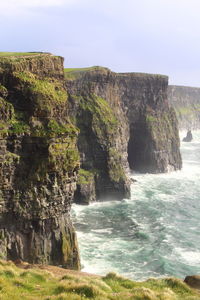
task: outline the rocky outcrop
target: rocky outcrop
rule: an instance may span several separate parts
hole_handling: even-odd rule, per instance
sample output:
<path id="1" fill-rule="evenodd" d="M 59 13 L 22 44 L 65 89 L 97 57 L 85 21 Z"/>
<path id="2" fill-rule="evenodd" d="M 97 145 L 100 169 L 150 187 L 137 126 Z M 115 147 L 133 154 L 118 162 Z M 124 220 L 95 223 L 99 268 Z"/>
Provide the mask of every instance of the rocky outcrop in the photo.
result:
<path id="1" fill-rule="evenodd" d="M 173 85 L 168 87 L 168 97 L 171 104 L 174 108 L 175 109 L 178 120 L 179 128 L 181 130 L 200 129 L 200 88 L 181 86 L 175 86 Z"/>
<path id="2" fill-rule="evenodd" d="M 126 171 L 128 167 L 136 171 L 157 173 L 158 172 L 166 172 L 170 170 L 176 170 L 181 168 L 181 158 L 179 150 L 179 140 L 176 115 L 173 109 L 169 107 L 167 96 L 168 79 L 166 76 L 131 73 L 119 74 L 112 72 L 108 69 L 99 67 L 95 67 L 90 69 L 66 72 L 66 84 L 70 97 L 71 109 L 70 113 L 77 126 L 80 130 L 78 146 L 81 154 L 81 166 L 83 171 L 90 172 L 91 176 L 86 180 L 78 185 L 78 192 L 77 196 L 78 202 L 85 199 L 85 195 L 90 193 L 87 187 L 90 189 L 92 184 L 96 194 L 96 198 L 114 197 L 121 198 L 126 197 L 129 190 L 129 182 L 126 177 Z"/>
<path id="3" fill-rule="evenodd" d="M 185 136 L 182 141 L 185 142 L 191 142 L 193 138 L 192 133 L 190 130 L 187 132 L 186 138 Z"/>
<path id="4" fill-rule="evenodd" d="M 191 287 L 196 289 L 200 290 L 200 275 L 194 275 L 190 276 L 186 276 L 184 280 L 185 283 Z"/>
<path id="5" fill-rule="evenodd" d="M 9 59 L 5 58 L 0 59 L 0 166 L 0 256 L 4 259 L 19 259 L 33 263 L 45 263 L 64 266 L 70 268 L 79 269 L 80 265 L 75 232 L 69 214 L 76 186 L 77 174 L 79 167 L 79 157 L 76 144 L 77 138 L 77 129 L 68 121 L 68 102 L 67 93 L 63 85 L 63 58 L 48 55 L 39 55 L 35 57 L 19 58 L 13 57 Z"/>

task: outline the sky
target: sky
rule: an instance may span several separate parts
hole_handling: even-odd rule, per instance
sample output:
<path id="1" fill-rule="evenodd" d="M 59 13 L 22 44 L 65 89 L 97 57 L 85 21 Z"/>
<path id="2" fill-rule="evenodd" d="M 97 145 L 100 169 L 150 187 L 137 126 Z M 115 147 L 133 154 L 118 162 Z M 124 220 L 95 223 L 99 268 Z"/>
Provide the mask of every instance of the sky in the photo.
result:
<path id="1" fill-rule="evenodd" d="M 193 86 L 200 86 L 200 0 L 195 0 L 0 0 L 0 36 L 1 46 L 0 51 L 44 51 L 63 56 L 65 60 L 65 67 L 72 67 L 105 66 L 116 72 L 136 72 L 155 73 L 168 75 L 170 84 Z"/>

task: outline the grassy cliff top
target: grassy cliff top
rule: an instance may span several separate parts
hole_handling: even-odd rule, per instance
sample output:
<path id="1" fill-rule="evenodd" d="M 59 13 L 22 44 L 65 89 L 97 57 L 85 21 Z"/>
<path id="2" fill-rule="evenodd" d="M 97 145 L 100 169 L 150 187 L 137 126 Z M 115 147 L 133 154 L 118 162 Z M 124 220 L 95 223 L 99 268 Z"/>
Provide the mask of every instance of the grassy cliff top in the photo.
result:
<path id="1" fill-rule="evenodd" d="M 189 287 L 181 280 L 174 278 L 150 279 L 144 282 L 136 282 L 117 275 L 114 273 L 110 273 L 103 277 L 75 271 L 63 269 L 57 267 L 41 265 L 31 265 L 24 263 L 17 266 L 10 262 L 0 261 L 0 299 L 4 300 L 35 299 L 48 300 L 52 299 L 63 300 L 85 300 L 89 299 L 104 300 L 187 300 L 200 300 L 200 295 L 197 291 L 193 290 Z"/>
<path id="2" fill-rule="evenodd" d="M 109 69 L 104 67 L 98 66 L 91 66 L 93 67 L 77 68 L 65 68 L 64 70 L 65 78 L 69 80 L 74 80 L 80 77 L 86 73 L 88 73 L 96 71 L 106 72 L 110 71 Z"/>
<path id="3" fill-rule="evenodd" d="M 93 67 L 78 68 L 65 68 L 64 71 L 65 73 L 76 72 L 83 72 L 92 71 L 99 70 L 103 70 L 107 69 L 108 70 L 107 68 L 99 66 L 91 66 Z"/>
<path id="4" fill-rule="evenodd" d="M 143 73 L 135 72 L 125 72 L 121 73 L 113 72 L 108 68 L 99 66 L 91 66 L 93 67 L 77 68 L 65 68 L 64 70 L 65 74 L 65 78 L 70 80 L 74 80 L 80 77 L 86 73 L 90 73 L 95 71 L 105 73 L 109 72 L 114 74 L 120 77 L 126 77 L 145 78 L 162 78 L 167 80 L 168 78 L 168 76 L 160 74 Z"/>
<path id="5" fill-rule="evenodd" d="M 3 57 L 24 57 L 29 56 L 44 55 L 50 55 L 50 53 L 42 52 L 0 52 L 0 58 Z"/>
<path id="6" fill-rule="evenodd" d="M 0 74 L 6 71 L 6 73 L 21 72 L 27 72 L 36 74 L 40 76 L 47 77 L 55 77 L 63 80 L 64 75 L 63 62 L 63 57 L 55 55 L 45 52 L 0 52 Z"/>

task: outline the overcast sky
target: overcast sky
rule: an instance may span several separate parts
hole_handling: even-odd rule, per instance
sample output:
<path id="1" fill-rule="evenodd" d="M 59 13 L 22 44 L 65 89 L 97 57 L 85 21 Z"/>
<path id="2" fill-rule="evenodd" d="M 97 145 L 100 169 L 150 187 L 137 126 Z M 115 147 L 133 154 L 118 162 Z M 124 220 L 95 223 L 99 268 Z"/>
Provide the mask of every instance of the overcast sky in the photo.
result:
<path id="1" fill-rule="evenodd" d="M 169 76 L 171 84 L 200 86 L 200 0 L 0 0 L 0 31 L 1 51 L 47 51 L 65 57 L 65 67 L 83 67 L 97 65 L 105 66 L 117 72 L 141 72 L 165 74 Z"/>

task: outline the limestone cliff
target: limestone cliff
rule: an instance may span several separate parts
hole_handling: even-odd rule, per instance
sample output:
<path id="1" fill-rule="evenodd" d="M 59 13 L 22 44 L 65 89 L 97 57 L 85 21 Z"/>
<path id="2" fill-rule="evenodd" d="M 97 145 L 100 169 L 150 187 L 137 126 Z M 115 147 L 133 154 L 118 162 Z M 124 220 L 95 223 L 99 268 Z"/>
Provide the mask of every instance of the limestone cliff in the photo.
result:
<path id="1" fill-rule="evenodd" d="M 76 187 L 77 171 L 79 167 L 79 156 L 76 145 L 77 135 L 77 129 L 68 121 L 68 96 L 63 84 L 63 58 L 45 54 L 44 55 L 4 58 L 0 58 L 0 257 L 4 259 L 20 259 L 33 263 L 45 263 L 64 266 L 70 268 L 80 269 L 79 258 L 75 232 L 69 216 L 71 204 Z"/>
<path id="2" fill-rule="evenodd" d="M 134 73 L 119 74 L 112 72 L 108 69 L 99 67 L 95 67 L 90 69 L 76 70 L 66 70 L 66 84 L 70 97 L 71 109 L 70 113 L 76 124 L 80 130 L 78 146 L 81 154 L 81 165 L 82 169 L 78 187 L 77 201 L 85 202 L 89 199 L 111 197 L 112 194 L 116 198 L 122 198 L 127 196 L 129 191 L 129 182 L 126 176 L 126 171 L 129 166 L 133 170 L 145 172 L 166 172 L 170 170 L 176 170 L 181 168 L 181 158 L 179 148 L 179 141 L 176 114 L 173 109 L 169 107 L 167 96 L 168 79 L 166 76 Z"/>
<path id="3" fill-rule="evenodd" d="M 200 129 L 200 88 L 193 87 L 179 86 L 175 86 L 173 85 L 168 87 L 168 97 L 171 104 L 174 108 L 176 112 L 180 129 L 182 130 L 195 129 Z"/>

